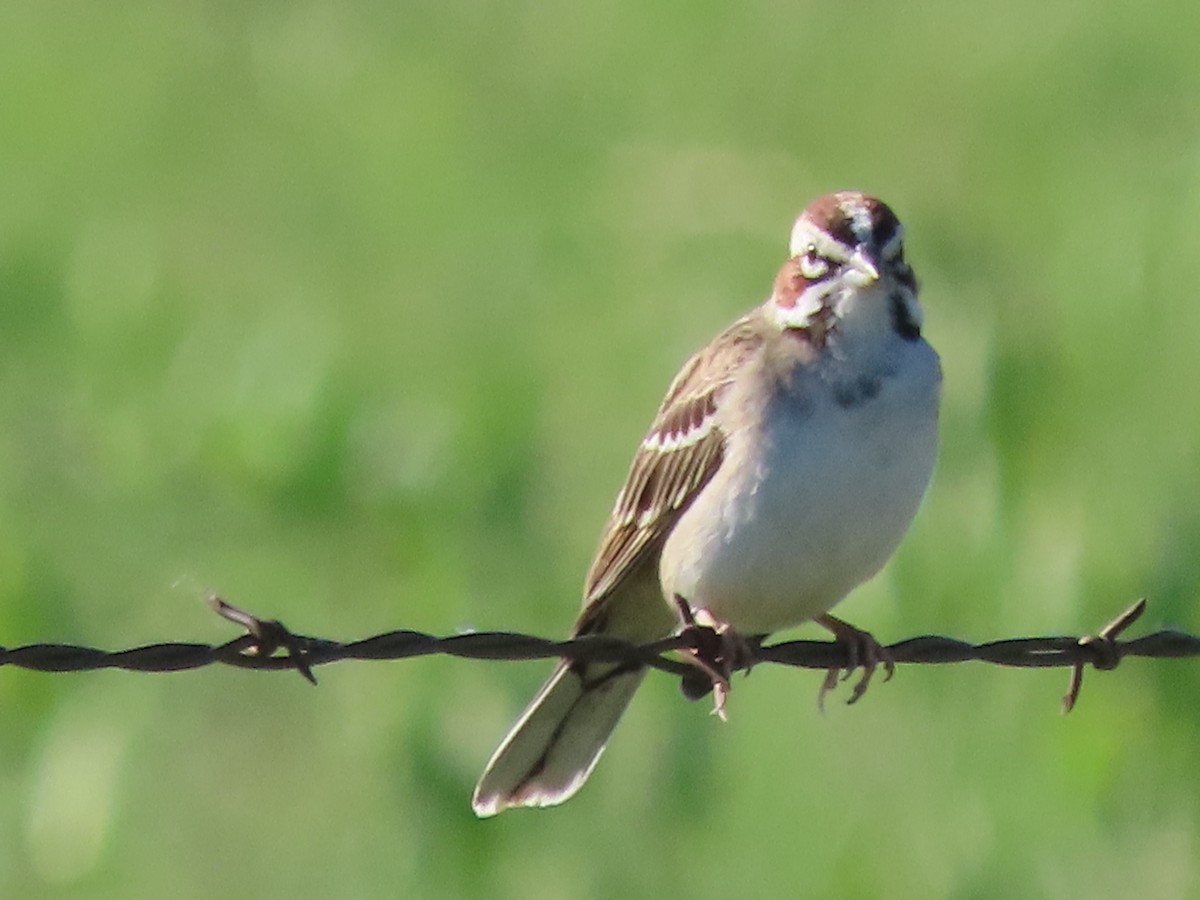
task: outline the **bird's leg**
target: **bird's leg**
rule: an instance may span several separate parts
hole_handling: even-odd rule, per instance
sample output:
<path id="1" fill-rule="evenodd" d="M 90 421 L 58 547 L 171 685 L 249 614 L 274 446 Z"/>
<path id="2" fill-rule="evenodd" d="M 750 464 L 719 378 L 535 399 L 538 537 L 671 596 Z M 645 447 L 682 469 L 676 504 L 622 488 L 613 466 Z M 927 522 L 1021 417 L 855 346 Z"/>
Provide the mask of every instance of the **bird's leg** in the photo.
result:
<path id="1" fill-rule="evenodd" d="M 725 705 L 730 688 L 729 681 L 732 673 L 744 668 L 748 670 L 754 661 L 756 648 L 761 642 L 760 638 L 747 639 L 726 623 L 719 621 L 703 608 L 694 610 L 683 597 L 676 595 L 674 599 L 681 622 L 681 635 L 688 635 L 693 645 L 686 657 L 704 674 L 705 678 L 692 680 L 685 678 L 681 686 L 688 699 L 699 699 L 711 690 L 714 695 L 714 713 L 726 721 Z"/>
<path id="2" fill-rule="evenodd" d="M 859 700 L 867 690 L 876 669 L 881 665 L 885 668 L 885 682 L 894 675 L 894 663 L 889 653 L 871 634 L 833 616 L 826 614 L 815 618 L 815 622 L 832 633 L 838 643 L 847 648 L 848 664 L 845 670 L 845 678 L 849 678 L 855 669 L 862 667 L 863 675 L 853 688 L 847 703 L 852 704 Z M 836 686 L 840 669 L 834 668 L 828 671 L 818 694 L 818 706 L 823 712 L 825 695 Z"/>

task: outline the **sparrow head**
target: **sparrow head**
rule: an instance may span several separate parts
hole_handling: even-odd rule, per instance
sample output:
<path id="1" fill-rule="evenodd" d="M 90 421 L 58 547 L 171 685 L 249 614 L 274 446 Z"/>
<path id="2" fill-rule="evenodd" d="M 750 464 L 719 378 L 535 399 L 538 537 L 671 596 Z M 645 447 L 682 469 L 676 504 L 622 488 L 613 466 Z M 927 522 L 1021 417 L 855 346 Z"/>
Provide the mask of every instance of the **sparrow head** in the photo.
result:
<path id="1" fill-rule="evenodd" d="M 897 333 L 908 339 L 918 338 L 923 317 L 916 296 L 916 282 L 911 267 L 904 261 L 903 228 L 893 211 L 882 201 L 857 192 L 838 192 L 813 201 L 796 220 L 790 239 L 790 257 L 778 274 L 770 303 L 775 322 L 780 328 L 801 330 L 821 344 L 831 331 Z"/>

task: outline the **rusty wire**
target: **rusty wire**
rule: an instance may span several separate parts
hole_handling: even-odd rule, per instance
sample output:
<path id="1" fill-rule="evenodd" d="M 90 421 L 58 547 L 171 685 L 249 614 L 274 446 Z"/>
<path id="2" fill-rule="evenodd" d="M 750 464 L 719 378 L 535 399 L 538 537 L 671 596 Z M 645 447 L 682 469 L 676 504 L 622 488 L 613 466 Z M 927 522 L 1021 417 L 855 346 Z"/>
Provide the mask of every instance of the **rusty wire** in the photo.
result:
<path id="1" fill-rule="evenodd" d="M 647 645 L 634 645 L 618 639 L 596 636 L 557 641 L 509 632 L 471 632 L 441 637 L 409 630 L 396 630 L 348 643 L 294 634 L 277 621 L 260 619 L 212 595 L 207 600 L 216 613 L 246 629 L 244 635 L 220 645 L 175 642 L 154 644 L 113 652 L 83 646 L 44 643 L 0 649 L 0 667 L 7 665 L 42 672 L 77 672 L 112 668 L 141 672 L 173 672 L 220 664 L 255 670 L 295 670 L 315 685 L 312 667 L 345 660 L 389 660 L 436 655 L 482 660 L 526 660 L 568 658 L 576 661 L 637 663 L 694 681 L 697 667 L 686 660 L 686 652 L 696 648 L 696 635 L 685 633 Z M 977 661 L 1012 667 L 1068 667 L 1072 670 L 1069 688 L 1062 700 L 1063 713 L 1071 711 L 1079 695 L 1084 668 L 1113 669 L 1124 657 L 1179 658 L 1200 656 L 1200 637 L 1168 629 L 1126 641 L 1117 638 L 1145 612 L 1146 601 L 1142 598 L 1094 635 L 1018 638 L 975 644 L 933 634 L 900 641 L 884 648 L 894 664 L 941 664 Z M 752 656 L 744 667 L 767 663 L 825 670 L 844 668 L 852 663 L 847 646 L 834 642 L 789 641 L 752 647 Z"/>

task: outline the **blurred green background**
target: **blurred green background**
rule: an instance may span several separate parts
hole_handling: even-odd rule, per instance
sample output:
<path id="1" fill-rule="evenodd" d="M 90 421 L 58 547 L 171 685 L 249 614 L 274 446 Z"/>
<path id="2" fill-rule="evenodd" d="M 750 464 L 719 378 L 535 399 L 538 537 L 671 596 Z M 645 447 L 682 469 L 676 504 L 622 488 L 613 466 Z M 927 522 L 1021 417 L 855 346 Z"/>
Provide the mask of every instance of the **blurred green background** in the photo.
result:
<path id="1" fill-rule="evenodd" d="M 886 641 L 931 631 L 972 639 L 1092 631 L 1142 593 L 1153 601 L 1143 626 L 1200 630 L 1200 64 L 1192 4 L 1068 3 L 706 2 L 567 4 L 459 2 L 15 3 L 0 8 L 0 644 L 67 640 L 113 648 L 170 639 L 220 641 L 235 635 L 199 602 L 208 589 L 305 633 L 346 639 L 398 627 L 564 633 L 575 615 L 583 572 L 635 444 L 681 359 L 768 291 L 794 215 L 816 194 L 851 186 L 884 196 L 901 214 L 945 376 L 942 455 L 930 494 L 897 559 L 839 610 Z M 1088 680 L 1076 713 L 1057 714 L 1066 673 L 907 666 L 855 708 L 814 709 L 819 674 L 762 668 L 736 686 L 724 727 L 665 678 L 649 679 L 587 788 L 564 808 L 475 821 L 467 800 L 483 762 L 549 666 L 433 660 L 327 667 L 316 690 L 294 677 L 213 669 L 178 675 L 0 673 L 0 895 L 7 897 L 440 897 L 577 898 L 690 896 L 1182 898 L 1200 896 L 1200 668 L 1185 662 L 1133 662 Z"/>

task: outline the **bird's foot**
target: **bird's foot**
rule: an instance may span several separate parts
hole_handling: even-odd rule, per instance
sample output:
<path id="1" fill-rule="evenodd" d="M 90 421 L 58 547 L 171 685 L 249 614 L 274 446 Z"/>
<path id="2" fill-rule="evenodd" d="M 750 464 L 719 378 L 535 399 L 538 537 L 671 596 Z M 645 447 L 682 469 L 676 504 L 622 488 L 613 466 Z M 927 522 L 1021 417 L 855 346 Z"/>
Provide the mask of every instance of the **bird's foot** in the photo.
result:
<path id="1" fill-rule="evenodd" d="M 848 704 L 856 703 L 865 693 L 877 668 L 881 666 L 885 669 L 885 681 L 893 677 L 895 665 L 888 651 L 871 634 L 827 614 L 813 620 L 832 633 L 838 643 L 847 648 L 848 662 L 842 680 L 848 679 L 856 669 L 861 668 L 864 672 L 852 689 Z M 823 713 L 825 695 L 836 686 L 842 669 L 832 668 L 827 673 L 818 693 L 818 707 Z"/>
<path id="2" fill-rule="evenodd" d="M 698 668 L 695 678 L 684 677 L 681 687 L 686 697 L 691 700 L 699 699 L 711 691 L 715 697 L 713 713 L 725 721 L 727 716 L 725 711 L 732 673 L 742 669 L 749 670 L 755 658 L 755 652 L 762 639 L 746 638 L 727 624 L 716 619 L 705 609 L 694 610 L 682 597 L 676 596 L 675 601 L 682 624 L 680 635 L 688 638 L 691 645 L 685 657 Z"/>

